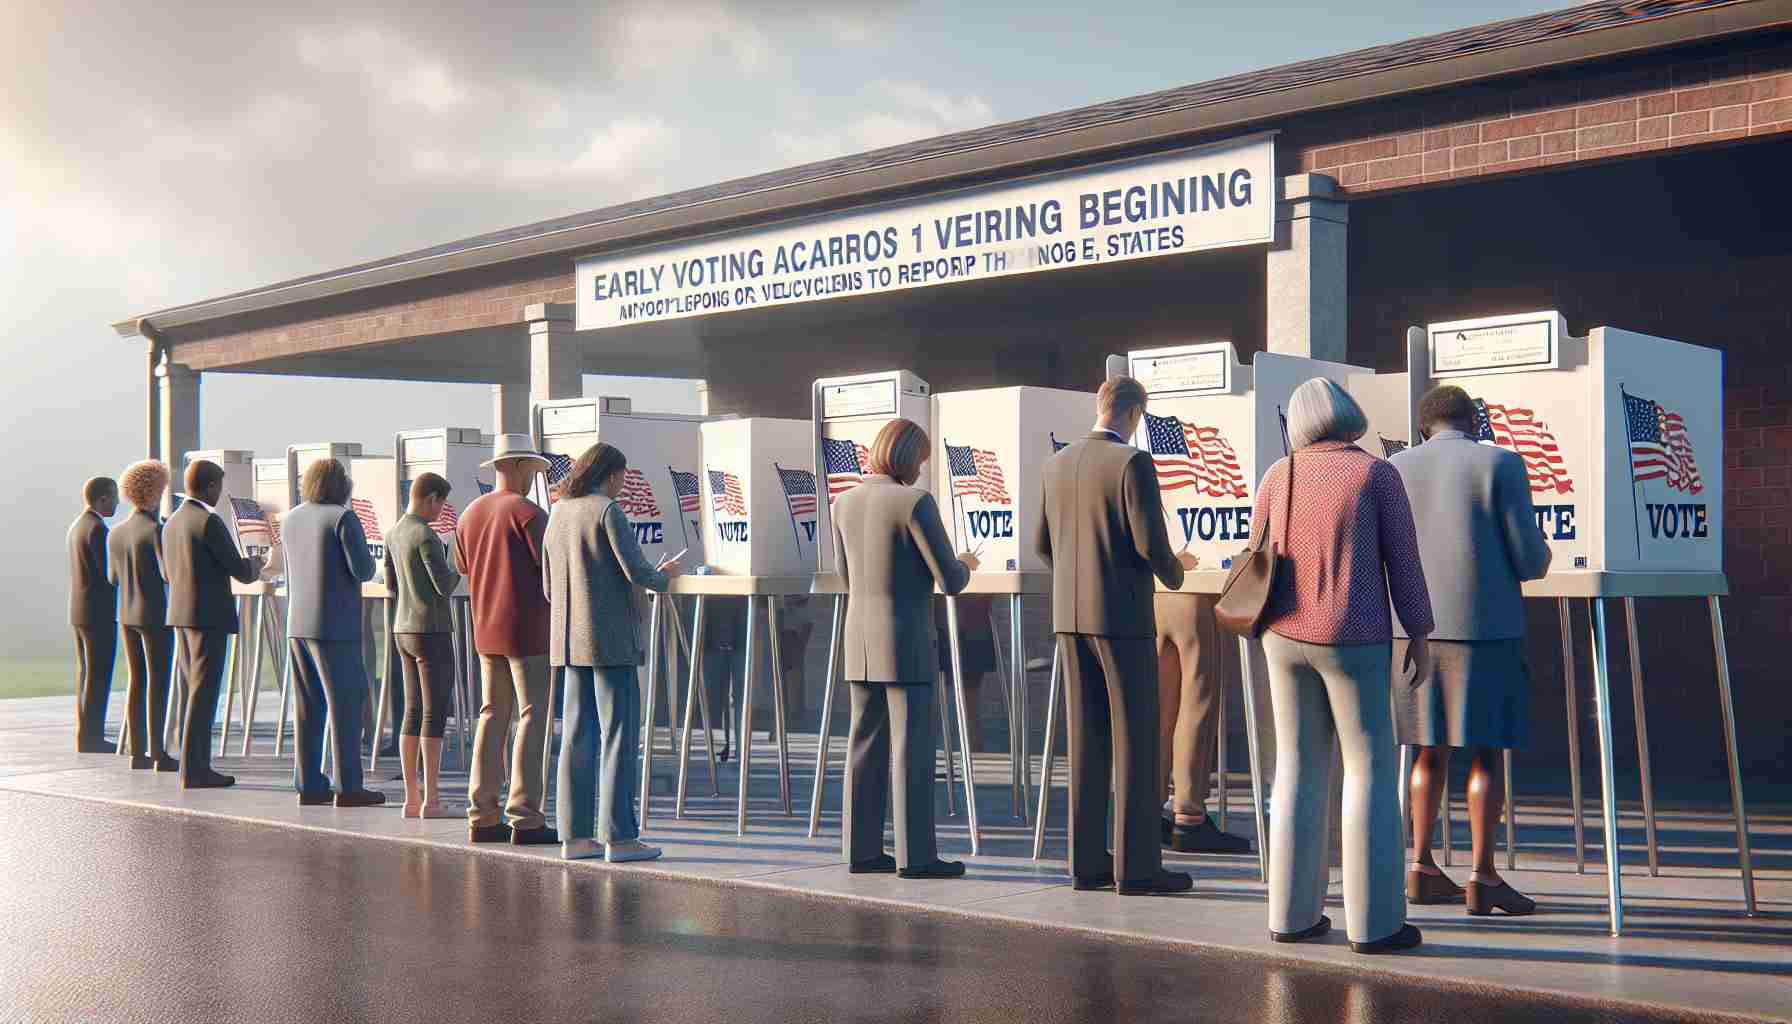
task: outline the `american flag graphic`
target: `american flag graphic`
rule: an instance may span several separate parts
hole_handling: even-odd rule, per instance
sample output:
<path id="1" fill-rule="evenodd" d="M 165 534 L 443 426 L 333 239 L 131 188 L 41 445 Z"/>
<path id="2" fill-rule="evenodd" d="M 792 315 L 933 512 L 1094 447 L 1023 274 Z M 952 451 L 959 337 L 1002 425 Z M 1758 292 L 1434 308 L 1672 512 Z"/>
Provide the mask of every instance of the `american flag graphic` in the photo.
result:
<path id="1" fill-rule="evenodd" d="M 776 467 L 792 516 L 797 517 L 813 515 L 817 512 L 817 492 L 814 474 L 806 470 Z"/>
<path id="2" fill-rule="evenodd" d="M 1048 435 L 1051 445 L 1054 454 L 1069 446 L 1071 442 L 1060 442 L 1055 436 L 1055 432 L 1050 432 Z"/>
<path id="3" fill-rule="evenodd" d="M 700 507 L 700 481 L 695 473 L 683 472 L 668 468 L 681 513 L 697 513 Z"/>
<path id="4" fill-rule="evenodd" d="M 1395 439 L 1390 439 L 1379 435 L 1385 458 L 1389 458 L 1398 453 L 1406 450 L 1409 446 L 1408 442 Z"/>
<path id="5" fill-rule="evenodd" d="M 952 494 L 956 496 L 975 496 L 985 503 L 1006 504 L 1011 501 L 1005 486 L 1005 481 L 995 452 L 970 446 L 958 446 L 945 444 Z"/>
<path id="6" fill-rule="evenodd" d="M 484 495 L 492 493 L 495 488 L 495 484 L 489 484 L 483 481 L 476 481 L 478 489 L 480 495 Z"/>
<path id="7" fill-rule="evenodd" d="M 1634 481 L 1663 479 L 1672 489 L 1698 495 L 1703 489 L 1702 476 L 1698 469 L 1683 417 L 1666 409 L 1652 400 L 1623 393 Z"/>
<path id="8" fill-rule="evenodd" d="M 248 547 L 254 538 L 260 538 L 262 543 L 254 546 L 271 546 L 277 538 L 277 528 L 267 518 L 258 502 L 250 499 L 237 498 L 233 496 L 230 500 L 233 514 L 237 523 L 239 539 Z"/>
<path id="9" fill-rule="evenodd" d="M 1158 416 L 1145 413 L 1147 443 L 1155 462 L 1161 490 L 1169 491 L 1193 487 L 1198 494 L 1215 497 L 1244 498 L 1249 492 L 1234 450 L 1217 428 L 1184 423 L 1174 416 Z"/>
<path id="10" fill-rule="evenodd" d="M 623 488 L 616 500 L 629 516 L 656 518 L 660 513 L 650 482 L 643 472 L 633 468 L 625 469 Z"/>
<path id="11" fill-rule="evenodd" d="M 1561 494 L 1573 493 L 1574 486 L 1553 434 L 1544 423 L 1536 419 L 1533 410 L 1487 402 L 1476 398 L 1473 403 L 1476 411 L 1476 441 L 1488 441 L 1514 452 L 1523 459 L 1532 493 L 1555 492 Z"/>
<path id="12" fill-rule="evenodd" d="M 744 494 L 738 476 L 724 471 L 707 470 L 712 497 L 712 505 L 718 514 L 737 516 L 747 516 L 747 509 Z"/>
<path id="13" fill-rule="evenodd" d="M 441 511 L 429 524 L 431 529 L 438 534 L 446 535 L 454 533 L 458 526 L 458 514 L 455 506 L 450 502 L 444 501 Z"/>
<path id="14" fill-rule="evenodd" d="M 367 541 L 371 544 L 383 544 L 383 537 L 375 510 L 370 500 L 362 498 L 351 498 L 350 506 L 362 527 Z"/>
<path id="15" fill-rule="evenodd" d="M 548 491 L 548 498 L 550 505 L 559 500 L 561 486 L 569 474 L 574 460 L 568 456 L 551 453 L 544 453 L 544 457 L 547 461 L 546 479 Z M 482 485 L 482 494 L 490 491 Z"/>
<path id="16" fill-rule="evenodd" d="M 822 438 L 823 457 L 827 476 L 828 496 L 830 504 L 841 494 L 860 483 L 867 471 L 868 451 L 864 446 L 850 440 Z"/>

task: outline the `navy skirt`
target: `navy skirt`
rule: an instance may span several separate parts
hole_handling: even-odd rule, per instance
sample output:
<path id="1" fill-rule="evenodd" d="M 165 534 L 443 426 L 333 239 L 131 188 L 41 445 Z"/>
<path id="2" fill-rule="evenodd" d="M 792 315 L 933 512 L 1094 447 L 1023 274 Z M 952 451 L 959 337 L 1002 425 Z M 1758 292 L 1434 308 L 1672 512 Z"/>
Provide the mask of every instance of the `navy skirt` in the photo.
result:
<path id="1" fill-rule="evenodd" d="M 1430 640 L 1433 663 L 1430 678 L 1416 687 L 1410 686 L 1402 669 L 1408 642 L 1398 637 L 1393 641 L 1393 707 L 1397 739 L 1401 745 L 1460 747 L 1523 748 L 1528 737 L 1530 680 L 1522 639 L 1479 641 Z"/>

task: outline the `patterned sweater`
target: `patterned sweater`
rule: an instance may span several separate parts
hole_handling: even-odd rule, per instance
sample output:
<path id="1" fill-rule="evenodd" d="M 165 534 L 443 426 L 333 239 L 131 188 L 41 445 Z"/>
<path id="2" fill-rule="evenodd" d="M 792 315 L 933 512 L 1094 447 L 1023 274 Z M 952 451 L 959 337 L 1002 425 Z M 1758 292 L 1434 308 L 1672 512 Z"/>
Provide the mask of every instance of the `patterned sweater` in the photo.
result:
<path id="1" fill-rule="evenodd" d="M 1266 619 L 1269 630 L 1289 639 L 1331 645 L 1390 642 L 1392 635 L 1390 600 L 1408 636 L 1425 637 L 1433 630 L 1433 614 L 1420 557 L 1412 511 L 1398 470 L 1350 443 L 1320 442 L 1302 449 L 1294 455 L 1297 471 L 1291 523 L 1281 524 L 1288 478 L 1288 458 L 1276 462 L 1264 477 L 1255 498 L 1251 542 L 1255 546 L 1266 526 L 1272 530 L 1272 543 L 1291 560 L 1270 601 Z"/>

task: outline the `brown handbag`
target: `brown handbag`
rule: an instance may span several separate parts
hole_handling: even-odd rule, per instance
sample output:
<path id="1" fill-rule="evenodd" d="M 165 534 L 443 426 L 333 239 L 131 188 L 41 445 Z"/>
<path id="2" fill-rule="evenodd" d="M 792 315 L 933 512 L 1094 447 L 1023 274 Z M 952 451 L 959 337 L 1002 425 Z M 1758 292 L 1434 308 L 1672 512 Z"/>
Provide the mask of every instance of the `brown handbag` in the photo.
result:
<path id="1" fill-rule="evenodd" d="M 1215 605 L 1215 618 L 1219 627 L 1238 636 L 1257 637 L 1263 633 L 1269 602 L 1281 577 L 1287 570 L 1287 558 L 1271 544 L 1271 532 L 1277 524 L 1273 520 L 1265 527 L 1256 546 L 1248 549 L 1235 559 Z M 1281 524 L 1285 548 L 1291 512 L 1294 456 L 1290 454 L 1283 516 Z"/>

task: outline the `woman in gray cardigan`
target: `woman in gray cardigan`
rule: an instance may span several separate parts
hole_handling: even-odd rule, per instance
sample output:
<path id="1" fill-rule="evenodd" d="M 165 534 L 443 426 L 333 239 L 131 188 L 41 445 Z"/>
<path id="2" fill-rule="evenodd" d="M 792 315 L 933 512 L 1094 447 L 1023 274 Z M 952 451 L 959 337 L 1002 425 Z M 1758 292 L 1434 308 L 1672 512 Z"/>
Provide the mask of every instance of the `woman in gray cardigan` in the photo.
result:
<path id="1" fill-rule="evenodd" d="M 562 673 L 564 736 L 558 770 L 558 822 L 565 860 L 603 856 L 611 863 L 655 859 L 662 851 L 641 842 L 634 800 L 638 784 L 641 713 L 637 668 L 644 660 L 632 602 L 635 585 L 663 593 L 680 567 L 675 559 L 655 567 L 643 556 L 633 526 L 616 500 L 624 485 L 627 457 L 614 446 L 602 442 L 589 448 L 572 466 L 548 524 L 542 548 L 544 590 L 550 604 L 549 662 Z"/>
<path id="2" fill-rule="evenodd" d="M 935 587 L 949 595 L 963 591 L 978 563 L 974 555 L 954 556 L 933 496 L 913 486 L 932 449 L 925 430 L 909 420 L 895 419 L 882 428 L 869 453 L 871 475 L 836 500 L 831 511 L 836 560 L 848 590 L 844 675 L 852 691 L 844 846 L 852 873 L 896 873 L 905 878 L 949 878 L 963 875 L 963 863 L 938 860 L 933 818 L 934 796 L 933 682 L 938 668 L 932 607 Z M 891 776 L 892 744 L 899 769 L 895 774 L 896 858 L 883 854 L 883 830 Z"/>

